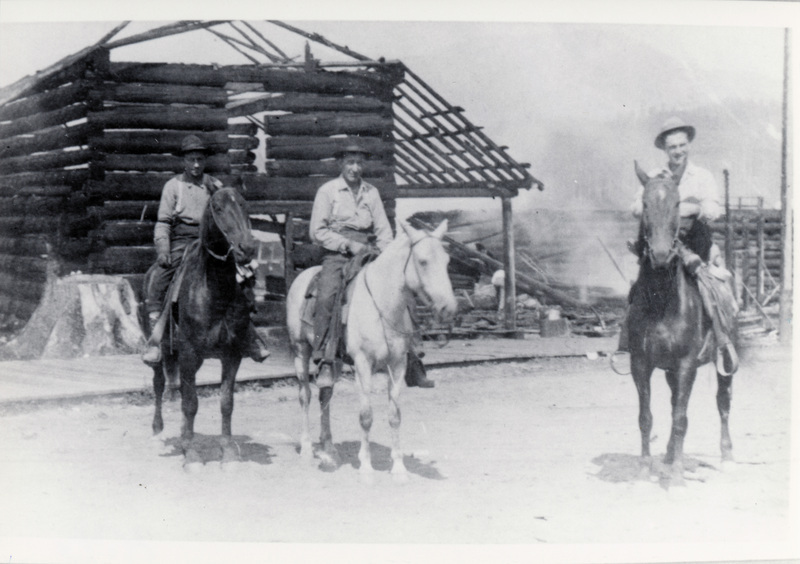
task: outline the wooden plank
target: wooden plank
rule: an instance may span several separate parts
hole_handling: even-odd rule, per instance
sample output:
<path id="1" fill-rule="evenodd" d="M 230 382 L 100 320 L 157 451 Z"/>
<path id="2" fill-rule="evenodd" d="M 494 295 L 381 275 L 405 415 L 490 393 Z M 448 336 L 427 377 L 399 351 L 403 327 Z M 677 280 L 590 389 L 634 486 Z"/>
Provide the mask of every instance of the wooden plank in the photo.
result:
<path id="1" fill-rule="evenodd" d="M 17 119 L 8 123 L 0 124 L 0 139 L 4 139 L 10 137 L 33 132 L 49 127 L 63 124 L 86 117 L 88 110 L 87 106 L 83 103 L 79 103 L 56 110 L 48 112 L 44 112 Z"/>
<path id="2" fill-rule="evenodd" d="M 88 117 L 89 123 L 98 125 L 106 129 L 120 129 L 133 128 L 137 129 L 194 130 L 207 131 L 224 130 L 228 127 L 226 110 L 196 106 L 192 107 L 160 106 L 121 106 L 100 112 L 89 112 Z"/>
<path id="3" fill-rule="evenodd" d="M 259 175 L 246 180 L 247 191 L 244 196 L 249 200 L 313 200 L 319 187 L 330 179 L 321 177 L 294 178 L 284 177 L 266 177 Z M 397 192 L 397 187 L 393 179 L 379 178 L 365 178 L 364 180 L 377 188 L 383 199 L 395 199 Z"/>
<path id="4" fill-rule="evenodd" d="M 93 207 L 89 210 L 91 214 L 97 216 L 101 221 L 124 220 L 142 220 L 155 221 L 157 217 L 157 213 L 159 205 L 158 199 L 140 201 L 135 200 L 127 201 L 105 201 L 101 207 Z"/>
<path id="5" fill-rule="evenodd" d="M 377 157 L 391 157 L 394 152 L 394 143 L 385 141 L 378 137 L 355 137 L 351 136 L 339 138 L 322 137 L 284 136 L 266 138 L 266 154 L 268 159 L 311 160 L 321 160 L 335 157 L 337 152 L 341 150 L 349 144 L 358 143 Z"/>
<path id="6" fill-rule="evenodd" d="M 232 145 L 232 140 L 236 139 L 237 145 L 244 145 L 251 144 L 254 140 L 257 146 L 257 141 L 250 137 L 238 138 L 230 138 L 227 131 L 218 131 L 206 132 L 198 130 L 160 130 L 138 131 L 120 131 L 108 130 L 97 136 L 91 137 L 88 141 L 89 146 L 96 150 L 110 153 L 145 154 L 176 154 L 180 149 L 182 140 L 188 135 L 195 135 L 201 138 L 214 153 L 225 153 Z"/>
<path id="7" fill-rule="evenodd" d="M 153 243 L 155 221 L 144 221 L 116 220 L 114 221 L 108 221 L 103 224 L 98 235 L 104 243 L 110 246 L 145 246 Z"/>
<path id="8" fill-rule="evenodd" d="M 219 88 L 173 84 L 123 83 L 108 82 L 100 85 L 89 94 L 90 99 L 103 102 L 141 103 L 162 104 L 199 104 L 222 108 L 228 101 L 227 91 L 223 88 Z"/>
<path id="9" fill-rule="evenodd" d="M 97 46 L 90 46 L 66 57 L 54 64 L 32 75 L 27 76 L 15 82 L 0 89 L 0 105 L 4 105 L 23 96 L 33 93 L 51 89 L 68 82 L 73 82 L 78 79 L 83 78 L 90 59 L 94 58 L 98 51 Z"/>
<path id="10" fill-rule="evenodd" d="M 266 128 L 268 135 L 317 136 L 342 135 L 379 136 L 391 133 L 393 126 L 393 118 L 367 113 L 341 112 L 317 112 L 306 114 L 269 115 L 265 117 Z"/>
<path id="11" fill-rule="evenodd" d="M 76 125 L 68 127 L 61 125 L 47 128 L 21 135 L 13 136 L 0 141 L 0 158 L 7 158 L 20 155 L 26 155 L 36 152 L 40 152 L 86 144 L 91 133 L 97 131 L 96 127 L 86 123 Z"/>
<path id="12" fill-rule="evenodd" d="M 0 106 L 0 121 L 13 120 L 31 115 L 60 109 L 82 101 L 86 101 L 92 82 L 85 80 L 79 80 L 73 83 L 17 100 L 4 106 Z"/>
<path id="13" fill-rule="evenodd" d="M 108 172 L 103 181 L 89 181 L 86 188 L 90 196 L 110 200 L 159 200 L 164 184 L 174 175 L 158 173 L 145 173 L 141 174 Z M 246 186 L 245 199 L 250 200 L 313 200 L 319 187 L 328 179 L 320 177 L 302 178 L 268 177 L 262 174 L 244 174 L 243 179 Z M 364 178 L 378 188 L 382 198 L 393 199 L 398 191 L 393 180 L 382 178 Z M 234 178 L 228 175 L 214 175 L 226 185 L 233 185 Z"/>
<path id="14" fill-rule="evenodd" d="M 29 280 L 42 281 L 46 279 L 48 264 L 48 259 L 39 257 L 23 257 L 19 256 L 2 254 L 0 257 L 0 272 L 8 273 L 16 275 L 29 276 Z"/>
<path id="15" fill-rule="evenodd" d="M 257 133 L 258 129 L 256 125 L 252 123 L 248 122 L 246 123 L 229 123 L 227 128 L 229 135 L 234 136 L 245 136 L 254 137 Z"/>
<path id="16" fill-rule="evenodd" d="M 177 156 L 157 154 L 98 154 L 98 165 L 103 167 L 107 171 L 115 171 L 168 172 L 179 173 L 183 171 L 183 160 Z M 231 161 L 225 153 L 209 156 L 206 162 L 206 173 L 211 174 L 230 171 Z"/>
<path id="17" fill-rule="evenodd" d="M 374 97 L 364 96 L 343 96 L 316 94 L 304 92 L 289 92 L 285 93 L 273 94 L 254 99 L 243 99 L 229 102 L 227 106 L 230 117 L 251 115 L 265 111 L 282 111 L 300 113 L 316 111 L 331 112 L 343 111 L 347 112 L 374 113 L 386 116 L 391 116 L 391 104 Z"/>
<path id="18" fill-rule="evenodd" d="M 39 236 L 9 237 L 0 237 L 0 254 L 5 255 L 21 255 L 25 256 L 44 255 L 48 254 L 47 243 L 47 239 L 41 235 Z"/>
<path id="19" fill-rule="evenodd" d="M 88 180 L 90 174 L 88 169 L 76 169 L 74 170 L 65 170 L 18 173 L 0 176 L 0 197 L 16 195 L 20 189 L 29 186 L 62 185 L 79 186 Z"/>
<path id="20" fill-rule="evenodd" d="M 309 92 L 331 94 L 371 95 L 386 99 L 391 99 L 392 81 L 387 80 L 381 73 L 353 71 L 321 71 L 309 73 L 296 69 L 277 69 L 262 65 L 217 66 L 207 65 L 157 63 L 137 63 L 111 62 L 110 67 L 110 77 L 117 82 L 145 82 L 224 87 L 227 82 L 255 82 L 264 83 L 266 90 L 274 92 Z"/>
<path id="21" fill-rule="evenodd" d="M 94 155 L 92 151 L 84 149 L 65 151 L 61 150 L 36 154 L 28 156 L 21 156 L 4 159 L 0 159 L 0 174 L 10 174 L 20 172 L 32 172 L 50 169 L 55 169 L 83 164 L 88 162 L 93 159 Z"/>
<path id="22" fill-rule="evenodd" d="M 321 161 L 309 160 L 272 160 L 266 162 L 266 170 L 269 176 L 296 177 L 317 176 L 336 177 L 340 172 L 340 164 L 334 160 Z M 394 171 L 393 167 L 380 161 L 368 160 L 364 162 L 364 175 L 370 177 L 390 177 Z"/>
<path id="23" fill-rule="evenodd" d="M 29 301 L 38 301 L 41 297 L 44 291 L 46 284 L 46 280 L 31 280 L 26 274 L 14 274 L 4 271 L 0 273 L 0 292 L 9 296 L 17 297 Z"/>
<path id="24" fill-rule="evenodd" d="M 0 198 L 0 215 L 5 216 L 50 216 L 57 215 L 63 212 L 67 206 L 67 200 L 63 197 L 16 196 Z"/>
<path id="25" fill-rule="evenodd" d="M 153 245 L 148 246 L 110 246 L 100 253 L 93 255 L 90 259 L 92 267 L 107 274 L 129 274 L 144 273 L 155 262 L 156 254 Z"/>

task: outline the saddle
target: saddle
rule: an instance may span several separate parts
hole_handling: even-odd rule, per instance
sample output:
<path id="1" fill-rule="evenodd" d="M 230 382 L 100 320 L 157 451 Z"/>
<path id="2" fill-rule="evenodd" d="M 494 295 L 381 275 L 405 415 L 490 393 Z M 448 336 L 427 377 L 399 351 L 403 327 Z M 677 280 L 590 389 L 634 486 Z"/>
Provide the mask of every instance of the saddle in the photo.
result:
<path id="1" fill-rule="evenodd" d="M 349 260 L 343 271 L 343 283 L 336 297 L 336 305 L 334 309 L 334 319 L 331 324 L 336 323 L 341 327 L 345 327 L 354 288 L 353 282 L 358 273 L 370 262 L 377 258 L 378 253 L 376 249 L 368 246 Z M 301 320 L 303 324 L 314 327 L 314 314 L 319 283 L 321 273 L 317 273 L 310 282 L 305 293 L 305 299 L 301 313 Z M 338 356 L 348 362 L 346 355 L 345 331 L 340 330 L 336 348 Z"/>

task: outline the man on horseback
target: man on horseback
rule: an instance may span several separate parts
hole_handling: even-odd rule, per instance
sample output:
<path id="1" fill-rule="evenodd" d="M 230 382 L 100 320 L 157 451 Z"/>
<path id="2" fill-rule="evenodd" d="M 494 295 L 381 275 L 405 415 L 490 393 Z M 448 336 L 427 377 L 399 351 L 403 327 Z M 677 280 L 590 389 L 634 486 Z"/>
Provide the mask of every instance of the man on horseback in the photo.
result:
<path id="1" fill-rule="evenodd" d="M 204 173 L 210 149 L 201 139 L 194 135 L 189 135 L 183 138 L 179 154 L 183 159 L 184 172 L 168 180 L 162 192 L 154 234 L 154 242 L 157 254 L 157 260 L 151 282 L 146 289 L 147 294 L 145 303 L 152 332 L 142 359 L 148 365 L 155 366 L 161 362 L 161 340 L 168 316 L 163 314 L 166 310 L 164 302 L 170 284 L 182 261 L 186 248 L 199 237 L 200 223 L 210 196 L 224 185 L 217 179 Z M 270 354 L 251 320 L 249 334 L 249 357 L 261 363 Z M 246 287 L 245 292 L 251 302 L 251 313 L 254 309 L 253 290 Z"/>
<path id="2" fill-rule="evenodd" d="M 719 308 L 735 308 L 736 304 L 709 303 L 716 301 L 719 292 L 707 287 L 717 284 L 705 269 L 710 263 L 717 273 L 723 271 L 730 276 L 721 266 L 721 256 L 717 247 L 713 244 L 711 230 L 708 224 L 719 217 L 722 211 L 717 186 L 711 173 L 689 161 L 689 150 L 696 133 L 696 129 L 679 118 L 673 117 L 665 122 L 655 139 L 654 145 L 666 153 L 668 159 L 666 167 L 651 172 L 648 176 L 669 175 L 677 182 L 680 198 L 679 211 L 681 220 L 677 253 L 687 271 L 698 280 L 705 307 L 712 318 L 722 363 L 735 371 L 738 360 L 727 329 L 720 326 L 719 319 L 714 319 Z M 646 247 L 644 233 L 641 227 L 637 242 L 629 247 L 642 260 Z M 637 194 L 631 209 L 634 216 L 641 217 L 643 209 L 642 197 L 644 186 Z M 628 330 L 625 322 L 620 333 L 619 352 L 628 352 Z M 636 297 L 637 284 L 631 290 L 629 301 L 633 306 Z"/>
<path id="3" fill-rule="evenodd" d="M 333 385 L 333 364 L 337 355 L 341 333 L 341 317 L 335 314 L 340 307 L 346 267 L 353 260 L 362 260 L 366 254 L 382 252 L 393 239 L 393 233 L 377 189 L 362 179 L 364 164 L 369 152 L 360 145 L 352 144 L 347 146 L 337 154 L 341 174 L 336 178 L 325 183 L 318 189 L 313 206 L 309 229 L 311 241 L 324 249 L 314 314 L 314 329 L 313 360 L 320 365 L 317 380 L 318 387 L 328 387 Z M 415 383 L 421 387 L 432 387 L 434 384 L 422 374 Z"/>

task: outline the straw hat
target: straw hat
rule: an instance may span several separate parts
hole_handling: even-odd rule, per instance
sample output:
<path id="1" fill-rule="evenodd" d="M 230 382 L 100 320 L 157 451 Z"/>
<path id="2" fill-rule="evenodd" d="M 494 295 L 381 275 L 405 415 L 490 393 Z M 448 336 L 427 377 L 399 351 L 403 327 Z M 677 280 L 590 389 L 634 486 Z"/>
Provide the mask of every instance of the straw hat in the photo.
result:
<path id="1" fill-rule="evenodd" d="M 694 127 L 686 123 L 681 119 L 677 117 L 671 117 L 665 121 L 655 139 L 655 146 L 660 149 L 664 150 L 664 140 L 667 135 L 676 131 L 683 131 L 687 134 L 689 142 L 690 142 L 694 139 L 696 131 Z"/>

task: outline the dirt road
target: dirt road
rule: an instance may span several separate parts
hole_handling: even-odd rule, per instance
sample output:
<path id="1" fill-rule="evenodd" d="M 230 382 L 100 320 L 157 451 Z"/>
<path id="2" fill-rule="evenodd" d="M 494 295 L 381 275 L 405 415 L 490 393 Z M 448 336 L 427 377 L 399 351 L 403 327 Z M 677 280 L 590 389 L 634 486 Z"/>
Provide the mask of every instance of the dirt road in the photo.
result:
<path id="1" fill-rule="evenodd" d="M 764 546 L 790 539 L 790 352 L 773 346 L 750 349 L 734 382 L 731 429 L 737 465 L 723 472 L 719 463 L 719 422 L 715 404 L 715 376 L 704 368 L 698 376 L 689 410 L 687 487 L 665 490 L 656 479 L 637 480 L 638 431 L 636 393 L 630 377 L 613 374 L 603 360 L 563 359 L 442 369 L 430 373 L 437 383 L 434 390 L 409 389 L 404 392 L 402 437 L 411 481 L 397 486 L 389 475 L 389 436 L 384 378 L 377 378 L 373 398 L 375 413 L 372 450 L 377 476 L 372 487 L 359 483 L 357 454 L 359 435 L 357 396 L 350 381 L 337 383 L 332 406 L 333 433 L 343 464 L 333 473 L 302 463 L 298 455 L 299 411 L 295 386 L 249 387 L 237 391 L 233 425 L 242 460 L 231 470 L 220 469 L 217 440 L 220 424 L 218 395 L 212 392 L 202 399 L 196 424 L 206 463 L 196 474 L 185 474 L 176 441 L 180 430 L 179 400 L 166 404 L 163 437 L 151 437 L 152 408 L 146 398 L 105 399 L 4 414 L 0 418 L 0 476 L 3 485 L 0 536 L 81 539 L 319 543 L 642 543 L 755 543 Z M 668 389 L 661 372 L 654 374 L 654 454 L 663 455 L 670 425 Z M 318 407 L 315 399 L 312 414 L 316 435 Z"/>

